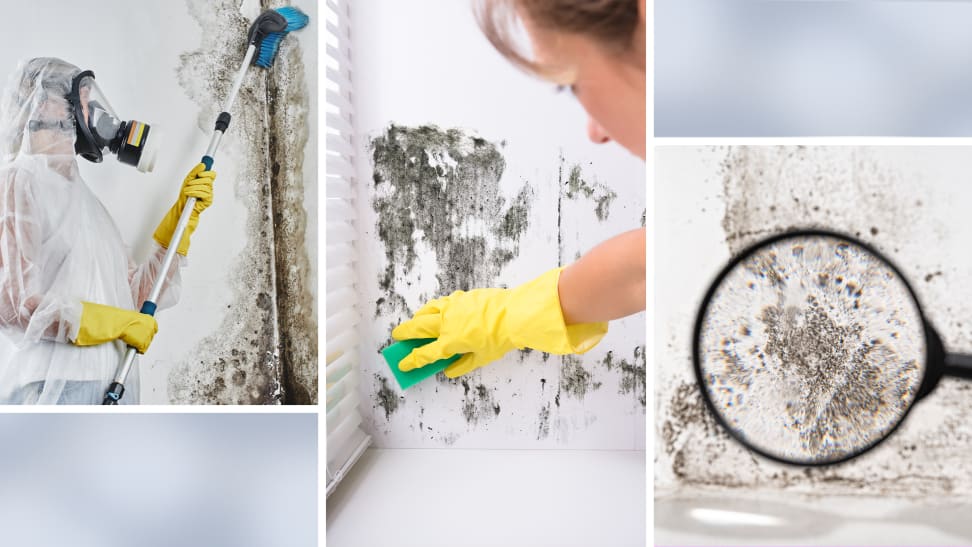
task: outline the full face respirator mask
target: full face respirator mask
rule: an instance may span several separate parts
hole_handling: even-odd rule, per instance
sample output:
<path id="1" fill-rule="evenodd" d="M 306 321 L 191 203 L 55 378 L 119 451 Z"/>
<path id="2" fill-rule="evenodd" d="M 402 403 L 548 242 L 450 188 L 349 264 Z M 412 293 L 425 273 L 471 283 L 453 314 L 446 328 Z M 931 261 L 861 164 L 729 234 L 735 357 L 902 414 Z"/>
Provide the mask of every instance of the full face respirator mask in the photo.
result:
<path id="1" fill-rule="evenodd" d="M 94 163 L 102 163 L 104 151 L 114 154 L 121 163 L 135 167 L 141 172 L 149 172 L 153 170 L 158 151 L 160 139 L 159 131 L 148 124 L 135 120 L 126 121 L 117 115 L 98 86 L 92 71 L 86 70 L 77 75 L 73 80 L 68 100 L 73 109 L 76 133 L 75 152 L 85 159 Z"/>

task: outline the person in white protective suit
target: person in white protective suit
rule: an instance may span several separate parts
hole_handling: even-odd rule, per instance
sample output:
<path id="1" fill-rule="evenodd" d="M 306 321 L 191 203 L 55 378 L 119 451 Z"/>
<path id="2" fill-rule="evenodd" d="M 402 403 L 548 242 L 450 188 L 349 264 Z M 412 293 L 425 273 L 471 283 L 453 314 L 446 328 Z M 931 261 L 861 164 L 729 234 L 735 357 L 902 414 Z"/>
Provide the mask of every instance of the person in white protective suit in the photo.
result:
<path id="1" fill-rule="evenodd" d="M 212 186 L 215 174 L 199 163 L 185 179 L 178 199 L 154 233 L 155 245 L 146 262 L 136 266 L 111 216 L 80 176 L 77 155 L 99 163 L 105 150 L 118 156 L 119 161 L 147 170 L 150 127 L 137 121 L 121 122 L 102 95 L 91 73 L 56 58 L 38 58 L 20 63 L 0 96 L 0 333 L 0 403 L 99 404 L 128 344 L 145 353 L 158 327 L 152 316 L 135 311 L 151 291 L 183 205 L 190 196 L 198 199 L 157 305 L 161 309 L 178 301 L 181 268 L 200 213 L 212 203 Z M 137 366 L 129 377 L 126 403 L 138 403 Z"/>

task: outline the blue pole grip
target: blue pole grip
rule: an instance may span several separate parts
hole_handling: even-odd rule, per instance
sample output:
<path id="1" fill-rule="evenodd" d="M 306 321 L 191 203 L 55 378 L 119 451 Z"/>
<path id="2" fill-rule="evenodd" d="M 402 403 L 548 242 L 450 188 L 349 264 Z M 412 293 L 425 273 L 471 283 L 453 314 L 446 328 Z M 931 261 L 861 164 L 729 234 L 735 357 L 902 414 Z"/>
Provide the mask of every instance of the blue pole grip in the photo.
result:
<path id="1" fill-rule="evenodd" d="M 153 301 L 146 300 L 141 307 L 140 312 L 147 315 L 153 316 L 156 311 L 157 307 L 156 303 L 152 302 Z"/>
<path id="2" fill-rule="evenodd" d="M 202 157 L 201 162 L 205 165 L 206 171 L 211 170 L 214 163 L 214 159 L 207 155 Z"/>

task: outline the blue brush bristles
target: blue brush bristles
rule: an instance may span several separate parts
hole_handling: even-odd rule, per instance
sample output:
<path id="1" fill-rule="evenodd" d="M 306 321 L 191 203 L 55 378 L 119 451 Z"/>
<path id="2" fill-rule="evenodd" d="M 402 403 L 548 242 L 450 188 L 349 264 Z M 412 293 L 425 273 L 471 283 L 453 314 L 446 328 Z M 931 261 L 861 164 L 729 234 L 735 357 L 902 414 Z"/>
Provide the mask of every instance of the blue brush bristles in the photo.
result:
<path id="1" fill-rule="evenodd" d="M 309 23 L 309 17 L 298 9 L 293 7 L 286 7 L 274 9 L 287 20 L 287 28 L 282 32 L 270 33 L 260 42 L 255 65 L 265 68 L 269 68 L 273 61 L 280 43 L 286 33 L 303 28 Z"/>

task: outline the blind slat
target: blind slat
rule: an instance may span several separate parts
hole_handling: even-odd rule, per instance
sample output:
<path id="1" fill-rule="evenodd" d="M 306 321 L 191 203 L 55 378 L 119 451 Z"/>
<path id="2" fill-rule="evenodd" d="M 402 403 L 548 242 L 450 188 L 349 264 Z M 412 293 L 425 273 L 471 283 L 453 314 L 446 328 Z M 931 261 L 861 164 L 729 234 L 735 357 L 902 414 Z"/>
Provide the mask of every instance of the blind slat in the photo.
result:
<path id="1" fill-rule="evenodd" d="M 367 435 L 359 428 L 353 431 L 351 436 L 345 440 L 345 446 L 336 449 L 332 452 L 329 446 L 328 461 L 326 465 L 326 469 L 328 480 L 326 494 L 330 495 L 346 474 L 371 443 L 371 437 Z M 331 457 L 332 453 L 334 455 L 333 462 Z"/>
<path id="2" fill-rule="evenodd" d="M 354 75 L 351 66 L 350 4 L 344 0 L 326 0 L 326 5 L 335 13 L 325 23 L 325 55 L 331 58 L 325 62 L 326 89 L 325 134 L 326 257 L 328 289 L 325 302 L 326 363 L 325 368 L 326 389 L 327 495 L 331 494 L 336 486 L 370 443 L 370 438 L 361 427 L 360 399 L 359 340 L 358 330 L 361 326 L 360 301 L 355 286 L 354 266 L 357 259 L 355 243 L 357 214 L 354 204 L 355 188 L 354 108 L 352 104 Z"/>
<path id="3" fill-rule="evenodd" d="M 357 364 L 353 362 L 346 362 L 343 366 L 332 371 L 326 387 L 326 391 L 328 402 L 327 406 L 328 410 L 339 404 L 346 398 L 354 394 L 358 384 L 357 379 L 357 375 L 353 373 L 352 368 Z"/>
<path id="4" fill-rule="evenodd" d="M 333 90 L 327 90 L 325 94 L 327 102 L 341 110 L 348 115 L 353 115 L 354 110 L 349 100 Z"/>
<path id="5" fill-rule="evenodd" d="M 356 348 L 358 341 L 357 334 L 352 330 L 344 330 L 342 331 L 333 333 L 333 338 L 329 332 L 329 337 L 327 341 L 326 352 L 327 350 L 327 361 L 330 362 L 344 354 Z"/>
<path id="6" fill-rule="evenodd" d="M 357 311 L 354 307 L 349 307 L 336 312 L 329 310 L 326 320 L 326 328 L 330 331 L 338 332 L 344 329 L 348 328 L 348 326 L 357 324 Z"/>
<path id="7" fill-rule="evenodd" d="M 350 244 L 357 240 L 357 233 L 353 225 L 346 223 L 336 223 L 326 222 L 327 236 L 327 245 L 334 247 Z M 345 257 L 349 259 L 354 257 Z"/>
<path id="8" fill-rule="evenodd" d="M 326 201 L 326 205 L 327 221 L 330 223 L 334 222 L 349 221 L 353 220 L 355 216 L 355 211 L 352 205 L 348 201 L 327 198 Z"/>
<path id="9" fill-rule="evenodd" d="M 358 365 L 357 353 L 353 351 L 341 353 L 333 362 L 327 364 L 325 369 L 326 383 L 328 384 L 337 383 L 345 373 L 353 367 Z"/>
<path id="10" fill-rule="evenodd" d="M 357 297 L 356 292 L 352 287 L 343 287 L 332 292 L 329 292 L 326 297 L 327 306 L 327 310 L 345 309 L 353 306 L 356 302 Z"/>
<path id="11" fill-rule="evenodd" d="M 355 176 L 353 165 L 347 161 L 347 159 L 335 154 L 328 154 L 327 159 L 326 175 L 334 175 L 350 179 Z M 350 185 L 351 181 L 347 179 L 347 184 Z"/>
<path id="12" fill-rule="evenodd" d="M 337 429 L 338 425 L 346 419 L 350 415 L 357 412 L 357 407 L 359 400 L 357 393 L 353 389 L 349 394 L 341 399 L 339 403 L 335 404 L 326 414 L 326 420 L 327 432 L 331 433 Z"/>
<path id="13" fill-rule="evenodd" d="M 326 256 L 329 264 L 348 265 L 354 262 L 355 254 L 353 245 L 345 243 L 346 244 L 329 245 L 326 250 Z"/>
<path id="14" fill-rule="evenodd" d="M 351 417 L 336 427 L 334 432 L 327 435 L 327 442 L 329 446 L 340 446 L 352 435 L 354 431 L 361 422 L 361 418 L 359 413 L 354 413 Z M 329 464 L 332 463 L 329 457 Z"/>
<path id="15" fill-rule="evenodd" d="M 326 138 L 327 147 L 330 152 L 335 152 L 349 158 L 354 158 L 355 154 L 351 144 L 346 139 L 329 133 Z"/>
<path id="16" fill-rule="evenodd" d="M 348 201 L 353 198 L 353 190 L 342 177 L 326 177 L 326 190 L 328 199 L 338 199 Z"/>
<path id="17" fill-rule="evenodd" d="M 347 88 L 349 83 L 349 78 L 350 70 L 345 69 L 339 69 L 331 67 L 326 67 L 325 74 L 326 79 L 336 84 L 341 88 Z M 327 124 L 335 129 L 344 130 L 340 124 L 335 123 L 332 125 L 330 120 L 328 120 Z M 341 121 L 347 123 L 347 121 L 339 116 L 338 117 Z M 350 127 L 346 131 L 350 132 Z"/>
<path id="18" fill-rule="evenodd" d="M 329 283 L 339 286 L 350 286 L 354 284 L 355 274 L 353 268 L 344 265 L 331 268 L 328 268 L 326 273 Z"/>
<path id="19" fill-rule="evenodd" d="M 335 46 L 328 44 L 325 49 L 325 54 L 336 62 L 339 67 L 350 67 L 350 60 L 349 51 L 344 48 Z"/>

